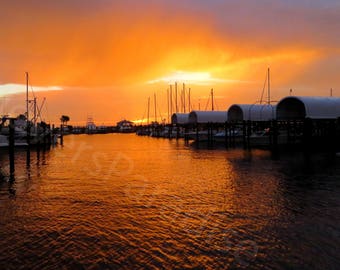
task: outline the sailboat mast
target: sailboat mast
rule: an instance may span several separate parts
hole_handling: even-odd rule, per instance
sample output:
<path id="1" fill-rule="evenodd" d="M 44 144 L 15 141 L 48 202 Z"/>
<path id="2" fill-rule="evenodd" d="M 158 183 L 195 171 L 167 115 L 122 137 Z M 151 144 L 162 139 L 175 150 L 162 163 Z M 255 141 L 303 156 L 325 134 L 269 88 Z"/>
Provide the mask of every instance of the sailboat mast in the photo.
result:
<path id="1" fill-rule="evenodd" d="M 211 90 L 211 97 L 212 107 L 212 111 L 214 111 L 214 100 L 213 87 Z"/>
<path id="2" fill-rule="evenodd" d="M 177 91 L 177 82 L 175 82 L 175 101 L 176 105 L 175 103 L 176 114 L 178 111 L 178 106 Z"/>
<path id="3" fill-rule="evenodd" d="M 167 90 L 167 121 L 169 124 L 169 110 L 170 112 L 169 107 L 169 87 Z"/>
<path id="4" fill-rule="evenodd" d="M 26 139 L 28 147 L 30 147 L 30 130 L 29 113 L 29 101 L 28 92 L 29 76 L 27 71 L 26 73 L 26 112 L 27 116 L 26 123 L 26 130 L 27 134 L 26 135 Z M 28 163 L 30 159 L 29 156 L 29 151 L 27 151 L 27 161 Z"/>
<path id="5" fill-rule="evenodd" d="M 170 113 L 171 117 L 173 113 L 173 106 L 172 91 L 172 85 L 170 85 Z"/>
<path id="6" fill-rule="evenodd" d="M 191 107 L 191 88 L 189 88 L 188 92 L 189 90 L 188 95 L 188 110 L 190 113 Z"/>
<path id="7" fill-rule="evenodd" d="M 268 68 L 268 104 L 270 104 L 270 68 Z"/>
<path id="8" fill-rule="evenodd" d="M 150 97 L 148 97 L 148 104 L 147 119 L 147 125 L 149 125 L 150 110 Z"/>
<path id="9" fill-rule="evenodd" d="M 184 113 L 186 113 L 186 96 L 185 98 L 186 94 L 185 87 L 185 83 L 183 83 L 183 101 L 184 107 L 183 107 L 184 109 Z"/>
<path id="10" fill-rule="evenodd" d="M 37 121 L 37 99 L 38 98 L 34 97 L 34 102 L 33 100 L 34 104 L 34 125 L 33 129 L 35 129 Z"/>
<path id="11" fill-rule="evenodd" d="M 157 108 L 156 103 L 156 93 L 154 93 L 154 106 L 155 118 L 155 122 L 157 122 L 157 111 L 156 108 L 157 110 L 156 106 Z"/>
<path id="12" fill-rule="evenodd" d="M 29 77 L 28 72 L 24 73 L 26 74 L 26 110 L 27 124 L 28 126 L 29 120 L 29 102 L 28 95 L 28 91 Z"/>

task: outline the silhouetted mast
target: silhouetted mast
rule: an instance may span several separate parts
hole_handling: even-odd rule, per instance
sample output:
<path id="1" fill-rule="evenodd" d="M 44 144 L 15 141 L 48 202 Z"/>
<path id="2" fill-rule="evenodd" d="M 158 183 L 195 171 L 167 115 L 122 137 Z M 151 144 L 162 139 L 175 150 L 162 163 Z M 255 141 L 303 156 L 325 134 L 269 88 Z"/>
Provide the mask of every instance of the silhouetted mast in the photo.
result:
<path id="1" fill-rule="evenodd" d="M 178 111 L 178 106 L 177 91 L 177 82 L 175 82 L 175 101 L 176 105 L 175 103 L 176 114 Z"/>
<path id="2" fill-rule="evenodd" d="M 188 99 L 188 106 L 189 106 L 188 110 L 190 113 L 191 107 L 191 88 L 189 88 Z"/>
<path id="3" fill-rule="evenodd" d="M 170 85 L 170 113 L 172 117 L 173 111 L 173 106 L 172 91 L 172 85 Z"/>
<path id="4" fill-rule="evenodd" d="M 157 108 L 156 103 L 156 93 L 154 93 L 154 103 L 155 117 L 155 122 L 157 122 L 157 109 L 156 106 Z"/>
<path id="5" fill-rule="evenodd" d="M 268 104 L 270 104 L 270 70 L 268 67 Z"/>
<path id="6" fill-rule="evenodd" d="M 28 93 L 29 77 L 28 72 L 24 73 L 26 74 L 26 109 L 27 125 L 28 125 L 29 121 L 28 123 L 29 119 L 29 102 Z"/>
<path id="7" fill-rule="evenodd" d="M 27 116 L 26 122 L 27 136 L 26 140 L 29 148 L 30 145 L 30 130 L 29 113 L 29 99 L 28 95 L 29 81 L 29 75 L 27 71 L 26 73 L 26 115 L 27 113 L 26 118 Z M 28 150 L 27 155 L 29 155 L 29 151 Z M 26 159 L 29 160 L 29 158 Z"/>
<path id="8" fill-rule="evenodd" d="M 147 124 L 149 125 L 150 110 L 150 97 L 148 97 L 148 104 L 147 119 Z"/>
<path id="9" fill-rule="evenodd" d="M 169 104 L 169 87 L 167 90 L 167 121 L 169 124 L 169 111 L 170 113 Z"/>
<path id="10" fill-rule="evenodd" d="M 183 83 L 183 95 L 184 93 L 183 97 L 183 101 L 184 107 L 183 105 L 184 111 L 185 114 L 186 112 L 186 97 L 185 99 L 186 94 L 185 87 L 185 83 Z"/>
<path id="11" fill-rule="evenodd" d="M 211 97 L 212 107 L 212 111 L 214 111 L 214 100 L 213 87 L 211 90 Z"/>

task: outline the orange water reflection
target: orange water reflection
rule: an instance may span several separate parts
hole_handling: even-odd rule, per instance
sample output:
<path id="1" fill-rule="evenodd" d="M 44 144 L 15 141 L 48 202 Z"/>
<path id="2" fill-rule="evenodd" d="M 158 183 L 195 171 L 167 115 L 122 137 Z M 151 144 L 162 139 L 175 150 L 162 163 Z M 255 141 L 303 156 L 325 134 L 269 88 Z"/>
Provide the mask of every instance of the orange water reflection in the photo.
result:
<path id="1" fill-rule="evenodd" d="M 82 135 L 65 137 L 65 145 L 39 155 L 32 153 L 32 162 L 29 171 L 25 167 L 24 153 L 17 153 L 16 181 L 11 188 L 15 190 L 15 195 L 8 196 L 7 183 L 0 186 L 1 211 L 3 218 L 0 222 L 2 240 L 0 250 L 0 259 L 11 269 L 17 265 L 10 260 L 20 256 L 21 263 L 29 268 L 36 264 L 40 267 L 54 266 L 108 268 L 199 268 L 224 269 L 230 267 L 247 267 L 251 265 L 259 269 L 269 260 L 268 254 L 280 261 L 291 248 L 276 231 L 288 227 L 295 214 L 286 207 L 292 205 L 286 196 L 281 163 L 272 159 L 267 151 L 219 150 L 197 150 L 184 145 L 182 141 L 148 138 L 131 135 L 111 134 L 107 135 Z"/>

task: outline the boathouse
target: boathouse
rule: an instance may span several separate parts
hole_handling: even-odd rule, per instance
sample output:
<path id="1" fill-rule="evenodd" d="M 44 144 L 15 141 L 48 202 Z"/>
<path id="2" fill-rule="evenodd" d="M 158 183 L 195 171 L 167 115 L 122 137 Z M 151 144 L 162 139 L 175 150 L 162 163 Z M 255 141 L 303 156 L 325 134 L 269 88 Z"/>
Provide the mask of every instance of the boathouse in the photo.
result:
<path id="1" fill-rule="evenodd" d="M 174 113 L 171 118 L 171 123 L 175 125 L 183 125 L 188 124 L 189 114 L 187 113 Z"/>
<path id="2" fill-rule="evenodd" d="M 294 96 L 290 96 L 282 99 L 277 105 L 276 109 L 277 119 L 280 120 L 301 120 L 306 118 L 315 119 L 335 119 L 340 117 L 340 97 L 312 97 Z"/>
<path id="3" fill-rule="evenodd" d="M 235 104 L 231 106 L 230 106 L 228 110 L 228 121 L 232 122 L 249 121 L 247 120 L 254 121 L 269 121 L 275 119 L 276 115 L 276 110 L 275 106 L 268 104 Z"/>
<path id="4" fill-rule="evenodd" d="M 188 120 L 190 124 L 203 124 L 212 123 L 216 124 L 220 123 L 224 123 L 228 120 L 228 116 L 227 111 L 193 111 L 189 113 L 189 118 Z"/>

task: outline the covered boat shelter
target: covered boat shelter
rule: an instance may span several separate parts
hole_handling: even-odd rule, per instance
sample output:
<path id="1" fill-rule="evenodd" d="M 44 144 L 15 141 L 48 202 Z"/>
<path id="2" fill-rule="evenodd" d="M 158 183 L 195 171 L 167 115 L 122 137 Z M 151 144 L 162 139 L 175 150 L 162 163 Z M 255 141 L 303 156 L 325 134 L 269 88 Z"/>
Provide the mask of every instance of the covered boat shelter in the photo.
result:
<path id="1" fill-rule="evenodd" d="M 228 121 L 232 122 L 251 121 L 269 121 L 275 119 L 276 115 L 276 110 L 275 106 L 268 104 L 235 104 L 228 108 Z"/>
<path id="2" fill-rule="evenodd" d="M 174 113 L 171 117 L 171 123 L 175 125 L 183 125 L 188 124 L 189 116 L 189 114 L 187 113 Z"/>
<path id="3" fill-rule="evenodd" d="M 311 97 L 293 96 L 282 98 L 282 100 L 278 103 L 276 110 L 277 118 L 279 120 L 302 120 L 306 118 L 315 119 L 336 119 L 340 117 L 340 98 L 336 97 Z"/>
<path id="4" fill-rule="evenodd" d="M 192 124 L 205 124 L 212 123 L 216 124 L 225 123 L 228 119 L 228 115 L 227 111 L 191 111 L 189 115 L 189 123 Z"/>

